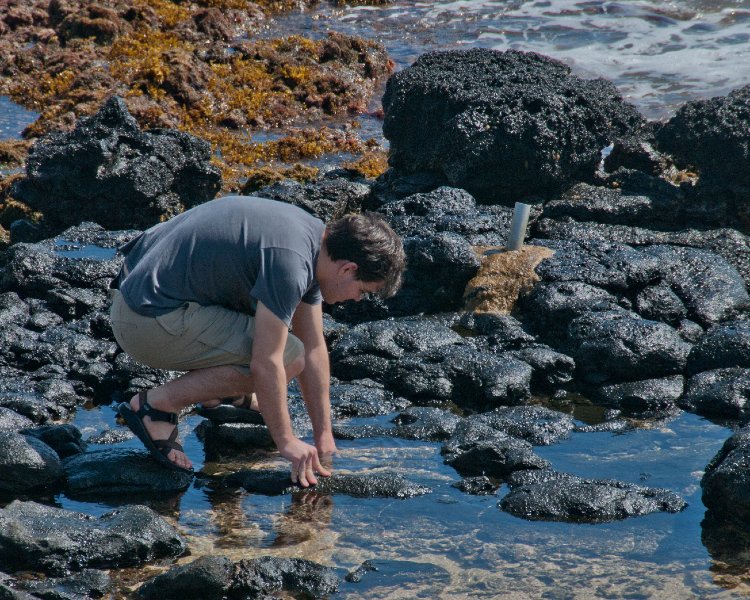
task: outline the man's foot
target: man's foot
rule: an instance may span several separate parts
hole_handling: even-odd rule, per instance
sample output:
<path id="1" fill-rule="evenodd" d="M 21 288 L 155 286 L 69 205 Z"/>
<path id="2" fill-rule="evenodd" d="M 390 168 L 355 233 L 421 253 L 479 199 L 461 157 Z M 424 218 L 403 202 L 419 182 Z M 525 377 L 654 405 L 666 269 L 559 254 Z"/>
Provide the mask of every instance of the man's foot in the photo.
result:
<path id="1" fill-rule="evenodd" d="M 177 441 L 177 415 L 173 413 L 167 413 L 154 408 L 148 403 L 146 392 L 142 392 L 132 398 L 129 404 L 124 403 L 120 405 L 119 410 L 127 425 L 138 437 L 156 460 L 165 466 L 192 472 L 192 464 L 185 454 L 182 447 Z"/>

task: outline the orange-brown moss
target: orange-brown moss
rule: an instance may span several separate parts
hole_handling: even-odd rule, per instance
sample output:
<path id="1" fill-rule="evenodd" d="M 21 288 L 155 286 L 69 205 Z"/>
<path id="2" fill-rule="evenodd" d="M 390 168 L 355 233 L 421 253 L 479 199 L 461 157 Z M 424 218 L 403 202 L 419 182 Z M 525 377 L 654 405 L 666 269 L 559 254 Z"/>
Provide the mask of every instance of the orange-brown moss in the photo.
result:
<path id="1" fill-rule="evenodd" d="M 5 140 L 0 142 L 0 164 L 11 166 L 20 166 L 25 162 L 31 143 L 29 140 Z"/>
<path id="2" fill-rule="evenodd" d="M 481 266 L 475 277 L 468 282 L 464 294 L 464 306 L 465 310 L 481 313 L 510 314 L 520 295 L 529 291 L 540 278 L 535 271 L 536 266 L 543 260 L 555 254 L 548 248 L 537 246 L 523 246 L 520 250 L 510 251 L 503 248 L 479 247 L 474 249 L 481 262 Z"/>
<path id="3" fill-rule="evenodd" d="M 388 154 L 386 150 L 379 146 L 374 149 L 367 149 L 358 159 L 345 162 L 341 166 L 356 172 L 365 177 L 370 179 L 375 178 L 386 172 L 388 168 Z"/>
<path id="4" fill-rule="evenodd" d="M 240 192 L 244 194 L 250 194 L 262 188 L 285 179 L 292 179 L 302 182 L 308 182 L 314 180 L 319 173 L 319 169 L 297 163 L 291 166 L 282 168 L 266 166 L 249 170 L 246 174 L 246 179 L 240 188 Z"/>
<path id="5" fill-rule="evenodd" d="M 3 40 L 0 64 L 0 94 L 8 94 L 17 102 L 40 113 L 40 118 L 23 133 L 29 139 L 54 130 L 71 129 L 80 117 L 93 114 L 111 94 L 121 94 L 141 127 L 176 127 L 210 141 L 229 186 L 236 186 L 254 169 L 267 165 L 274 168 L 335 153 L 359 156 L 369 149 L 355 134 L 319 125 L 328 118 L 364 110 L 377 80 L 388 73 L 389 63 L 382 47 L 367 40 L 334 33 L 319 41 L 297 35 L 271 40 L 226 41 L 229 24 L 250 25 L 257 16 L 258 5 L 265 11 L 299 8 L 299 0 L 285 2 L 234 0 L 133 0 L 108 0 L 98 9 L 85 0 L 66 0 L 71 14 L 89 19 L 109 15 L 118 28 L 113 41 L 72 36 L 60 42 L 52 35 L 30 47 Z M 224 24 L 217 20 L 216 28 L 199 28 L 197 19 L 213 8 L 231 13 Z M 282 138 L 261 143 L 252 139 L 253 132 L 291 126 L 298 126 Z M 380 170 L 379 161 L 370 156 L 357 167 L 371 176 Z M 316 129 L 305 128 L 304 123 L 316 123 Z M 211 18 L 220 19 L 223 13 L 215 12 Z"/>

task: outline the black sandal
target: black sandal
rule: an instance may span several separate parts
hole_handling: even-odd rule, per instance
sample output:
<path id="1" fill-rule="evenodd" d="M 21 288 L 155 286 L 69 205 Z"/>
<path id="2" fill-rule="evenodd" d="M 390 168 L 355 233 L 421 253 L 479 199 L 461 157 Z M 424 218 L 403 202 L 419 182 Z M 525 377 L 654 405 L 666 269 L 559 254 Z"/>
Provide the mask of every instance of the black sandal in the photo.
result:
<path id="1" fill-rule="evenodd" d="M 176 441 L 178 434 L 178 415 L 155 409 L 148 403 L 146 391 L 141 391 L 138 397 L 139 409 L 135 412 L 128 402 L 124 402 L 119 405 L 118 411 L 124 420 L 127 427 L 134 433 L 157 462 L 170 469 L 192 474 L 194 470 L 184 468 L 171 461 L 167 456 L 172 449 L 184 453 L 183 447 Z M 175 425 L 173 432 L 167 439 L 154 440 L 144 426 L 143 419 L 146 415 L 153 421 L 161 421 L 170 423 Z"/>

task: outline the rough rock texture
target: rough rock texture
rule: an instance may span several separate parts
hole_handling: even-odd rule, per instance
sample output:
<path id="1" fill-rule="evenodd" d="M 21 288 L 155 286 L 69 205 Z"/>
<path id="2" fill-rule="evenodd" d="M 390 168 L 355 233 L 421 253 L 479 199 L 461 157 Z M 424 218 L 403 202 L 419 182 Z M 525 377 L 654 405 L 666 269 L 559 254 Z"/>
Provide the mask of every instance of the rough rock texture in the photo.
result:
<path id="1" fill-rule="evenodd" d="M 499 505 L 502 510 L 524 519 L 593 523 L 613 521 L 662 511 L 676 513 L 688 506 L 676 493 L 664 489 L 650 488 L 613 480 L 587 480 L 572 475 L 550 471 L 535 471 L 515 474 L 509 481 L 511 491 L 501 501 Z"/>
<path id="2" fill-rule="evenodd" d="M 709 417 L 731 419 L 738 419 L 744 421 L 750 420 L 750 368 L 726 368 L 702 372 L 690 378 L 687 383 L 684 397 L 680 400 L 679 405 L 686 410 Z"/>
<path id="3" fill-rule="evenodd" d="M 409 481 L 395 473 L 334 474 L 327 478 L 319 477 L 317 486 L 309 489 L 326 494 L 339 494 L 365 498 L 379 497 L 392 498 L 409 498 L 426 494 L 432 492 L 429 488 Z M 252 493 L 268 495 L 281 495 L 304 491 L 302 488 L 292 483 L 288 471 L 274 471 L 253 469 L 240 471 L 223 477 L 220 482 L 221 487 L 242 487 Z"/>
<path id="4" fill-rule="evenodd" d="M 530 443 L 510 436 L 482 423 L 478 423 L 467 420 L 458 425 L 453 435 L 443 446 L 441 450 L 447 464 L 454 468 L 463 476 L 486 476 L 500 478 L 505 478 L 514 471 L 534 469 L 545 469 L 549 467 L 549 462 L 534 454 Z"/>
<path id="5" fill-rule="evenodd" d="M 262 597 L 275 590 L 285 590 L 297 595 L 314 598 L 326 598 L 338 590 L 339 580 L 334 569 L 304 559 L 294 558 L 262 557 L 257 559 L 243 560 L 237 564 L 228 595 L 233 598 Z"/>
<path id="6" fill-rule="evenodd" d="M 120 98 L 112 97 L 105 103 L 97 114 L 81 121 L 72 133 L 53 133 L 40 140 L 32 149 L 27 164 L 27 177 L 16 185 L 12 195 L 32 208 L 43 213 L 47 232 L 57 232 L 86 220 L 94 221 L 110 229 L 146 228 L 185 209 L 213 198 L 220 188 L 221 178 L 218 168 L 210 164 L 210 146 L 204 141 L 177 130 L 154 130 L 142 132 Z"/>
<path id="7" fill-rule="evenodd" d="M 747 133 L 747 123 L 750 118 L 750 84 L 731 92 L 727 96 L 689 102 L 682 106 L 671 120 L 657 131 L 656 139 L 660 149 L 671 154 L 681 165 L 696 167 L 712 187 L 726 190 L 740 201 L 738 211 L 740 217 L 747 217 L 748 199 L 747 193 L 750 189 L 750 144 Z"/>
<path id="8" fill-rule="evenodd" d="M 187 564 L 173 567 L 168 571 L 149 580 L 138 589 L 138 594 L 141 598 L 159 600 L 170 597 L 175 598 L 202 600 L 210 600 L 224 598 L 231 582 L 234 571 L 234 565 L 229 558 L 222 556 L 202 556 Z"/>
<path id="9" fill-rule="evenodd" d="M 58 578 L 50 577 L 37 581 L 21 581 L 20 586 L 38 598 L 46 600 L 82 600 L 92 598 L 106 598 L 111 592 L 111 580 L 109 574 L 105 571 L 90 569 L 85 569 L 78 573 Z"/>
<path id="10" fill-rule="evenodd" d="M 174 528 L 145 506 L 131 505 L 96 518 L 84 514 L 28 502 L 15 501 L 0 511 L 0 568 L 12 571 L 32 569 L 55 575 L 88 568 L 113 568 L 139 565 L 158 558 L 180 556 L 186 549 L 185 543 Z"/>
<path id="11" fill-rule="evenodd" d="M 361 208 L 364 201 L 370 192 L 370 185 L 363 180 L 353 180 L 344 176 L 341 172 L 333 171 L 314 183 L 303 184 L 293 180 L 286 180 L 261 189 L 255 195 L 288 203 L 302 208 L 325 222 L 329 222 L 351 212 L 358 212 Z"/>
<path id="12" fill-rule="evenodd" d="M 460 481 L 451 485 L 465 493 L 473 495 L 490 495 L 495 493 L 499 486 L 498 484 L 493 483 L 491 479 L 485 476 L 479 476 L 475 477 L 465 477 Z"/>
<path id="13" fill-rule="evenodd" d="M 463 187 L 483 202 L 511 204 L 515 200 L 535 195 L 551 195 L 571 180 L 591 178 L 600 160 L 600 151 L 612 138 L 638 129 L 643 123 L 635 108 L 623 102 L 613 85 L 605 80 L 583 80 L 570 74 L 570 68 L 559 62 L 533 53 L 473 49 L 465 52 L 447 51 L 423 54 L 413 65 L 389 78 L 383 101 L 385 113 L 384 134 L 391 144 L 390 164 L 399 171 L 410 173 L 422 171 L 435 172 L 444 177 L 455 187 Z"/>
<path id="14" fill-rule="evenodd" d="M 174 470 L 167 469 L 156 463 L 145 451 L 119 448 L 110 448 L 83 454 L 66 459 L 63 464 L 66 480 L 66 493 L 71 497 L 88 500 L 119 496 L 151 496 L 156 495 L 163 497 L 174 495 L 188 487 L 192 480 L 192 475 Z"/>
<path id="15" fill-rule="evenodd" d="M 713 515 L 723 521 L 738 523 L 747 523 L 750 518 L 750 428 L 745 427 L 729 438 L 707 466 L 701 482 L 703 502 Z"/>
<path id="16" fill-rule="evenodd" d="M 469 417 L 473 422 L 485 424 L 494 429 L 516 438 L 522 439 L 533 445 L 551 445 L 567 438 L 574 427 L 573 417 L 541 406 L 522 406 L 520 407 L 502 407 L 489 412 Z"/>
<path id="17" fill-rule="evenodd" d="M 62 425 L 48 425 L 24 430 L 23 433 L 39 439 L 52 448 L 58 455 L 62 459 L 75 455 L 80 454 L 86 451 L 86 443 L 82 441 L 82 435 L 79 429 L 71 424 L 66 424 Z"/>
<path id="18" fill-rule="evenodd" d="M 205 421 L 196 428 L 196 433 L 203 442 L 207 460 L 215 460 L 240 454 L 251 452 L 258 449 L 271 449 L 276 447 L 268 429 L 265 425 L 261 425 L 250 423 L 214 423 Z"/>
<path id="19" fill-rule="evenodd" d="M 601 386 L 592 390 L 593 398 L 604 405 L 619 409 L 628 416 L 647 418 L 670 415 L 679 412 L 676 405 L 683 394 L 685 385 L 685 379 L 681 374 L 669 377 L 628 382 Z"/>
<path id="20" fill-rule="evenodd" d="M 24 436 L 12 431 L 0 431 L 0 471 L 2 475 L 0 479 L 0 493 L 18 495 L 35 491 L 48 491 L 58 483 L 62 476 L 62 469 L 59 457 L 55 451 L 42 441 L 32 436 Z"/>
<path id="21" fill-rule="evenodd" d="M 688 374 L 694 374 L 704 371 L 722 368 L 730 368 L 735 367 L 750 368 L 750 321 L 730 321 L 712 326 L 694 345 L 688 357 L 687 370 Z"/>
<path id="22" fill-rule="evenodd" d="M 406 399 L 395 396 L 381 385 L 370 379 L 363 379 L 349 382 L 332 383 L 330 390 L 331 404 L 331 413 L 334 418 L 363 417 L 370 417 L 389 414 L 406 408 L 410 403 Z"/>
<path id="23" fill-rule="evenodd" d="M 396 427 L 388 427 L 366 424 L 367 425 L 346 426 L 334 425 L 333 431 L 336 438 L 350 440 L 377 437 L 391 437 L 427 441 L 444 441 L 452 435 L 461 418 L 447 411 L 436 408 L 426 407 L 411 407 L 396 416 L 392 421 Z"/>

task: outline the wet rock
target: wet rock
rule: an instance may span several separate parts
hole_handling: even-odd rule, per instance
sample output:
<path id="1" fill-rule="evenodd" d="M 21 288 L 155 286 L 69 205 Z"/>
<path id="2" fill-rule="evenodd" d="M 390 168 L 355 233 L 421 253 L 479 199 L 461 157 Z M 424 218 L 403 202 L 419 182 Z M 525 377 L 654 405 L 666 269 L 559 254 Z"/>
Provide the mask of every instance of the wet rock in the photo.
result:
<path id="1" fill-rule="evenodd" d="M 4 573 L 0 573 L 0 597 L 4 600 L 38 600 L 38 596 L 33 596 L 18 589 L 19 582 L 13 578 Z"/>
<path id="2" fill-rule="evenodd" d="M 97 518 L 83 514 L 30 502 L 15 501 L 0 511 L 0 568 L 13 571 L 35 569 L 51 575 L 61 575 L 86 568 L 116 568 L 139 565 L 159 558 L 180 556 L 186 549 L 185 543 L 174 528 L 145 506 L 130 505 Z"/>
<path id="3" fill-rule="evenodd" d="M 196 434 L 203 443 L 207 460 L 217 460 L 222 458 L 245 454 L 258 449 L 274 449 L 275 445 L 268 428 L 264 425 L 232 422 L 224 423 L 213 423 L 209 421 L 204 421 L 196 429 Z"/>
<path id="4" fill-rule="evenodd" d="M 268 556 L 255 559 L 241 560 L 236 566 L 229 592 L 229 596 L 233 598 L 262 597 L 272 592 L 282 590 L 312 598 L 326 598 L 337 591 L 339 586 L 339 579 L 334 569 L 307 560 L 296 558 L 281 558 Z"/>
<path id="5" fill-rule="evenodd" d="M 562 282 L 542 282 L 536 285 L 528 295 L 520 299 L 519 309 L 524 318 L 524 322 L 543 339 L 558 347 L 567 337 L 569 324 L 576 318 L 593 311 L 611 311 L 620 309 L 617 297 L 598 287 L 577 281 L 564 281 Z"/>
<path id="6" fill-rule="evenodd" d="M 83 499 L 102 498 L 121 496 L 144 496 L 175 494 L 187 488 L 192 480 L 192 475 L 163 467 L 154 461 L 146 452 L 139 450 L 116 448 L 108 448 L 79 455 L 66 459 L 63 463 L 67 496 Z"/>
<path id="7" fill-rule="evenodd" d="M 480 336 L 489 349 L 514 350 L 528 347 L 535 344 L 536 338 L 525 330 L 522 323 L 512 316 L 493 313 L 464 313 L 460 318 L 457 324 L 458 330 L 467 330 L 474 341 Z"/>
<path id="8" fill-rule="evenodd" d="M 331 349 L 331 364 L 334 375 L 343 379 L 351 380 L 371 377 L 379 381 L 393 362 L 407 354 L 462 342 L 461 336 L 447 327 L 429 319 L 407 318 L 393 321 L 377 321 L 357 325 L 343 335 Z"/>
<path id="9" fill-rule="evenodd" d="M 624 414 L 641 418 L 648 418 L 673 414 L 677 409 L 676 404 L 683 394 L 685 383 L 684 377 L 680 375 L 670 377 L 629 382 L 602 386 L 593 390 L 592 397 L 603 404 L 620 409 Z"/>
<path id="10" fill-rule="evenodd" d="M 649 175 L 658 176 L 674 167 L 669 157 L 657 151 L 649 141 L 635 137 L 617 139 L 613 142 L 611 150 L 604 159 L 604 171 L 611 173 L 622 168 L 635 170 Z"/>
<path id="11" fill-rule="evenodd" d="M 472 245 L 481 245 L 496 246 L 505 244 L 512 219 L 512 210 L 503 206 L 478 207 L 475 200 L 469 193 L 462 189 L 447 187 L 440 187 L 427 193 L 414 194 L 407 197 L 388 201 L 379 206 L 378 211 L 385 215 L 393 229 L 400 235 L 405 237 L 417 235 L 435 234 L 439 232 L 448 232 L 460 235 Z"/>
<path id="12" fill-rule="evenodd" d="M 710 417 L 734 419 L 750 420 L 750 369 L 742 368 L 727 368 L 701 372 L 690 378 L 687 383 L 685 394 L 679 403 L 680 407 L 691 412 Z"/>
<path id="13" fill-rule="evenodd" d="M 331 408 L 331 413 L 334 418 L 365 417 L 370 417 L 389 414 L 406 408 L 411 403 L 403 398 L 397 397 L 392 393 L 384 389 L 382 385 L 370 379 L 364 379 L 345 383 L 333 383 L 330 388 Z"/>
<path id="14" fill-rule="evenodd" d="M 547 346 L 539 344 L 519 350 L 509 352 L 508 354 L 530 365 L 533 369 L 531 382 L 532 390 L 553 393 L 564 388 L 573 381 L 576 365 L 573 359 L 565 354 L 558 352 Z"/>
<path id="15" fill-rule="evenodd" d="M 545 246 L 553 250 L 555 254 L 541 263 L 536 270 L 543 281 L 578 281 L 609 290 L 622 292 L 631 288 L 644 286 L 658 281 L 664 273 L 659 258 L 626 245 L 586 241 L 544 241 Z"/>
<path id="16" fill-rule="evenodd" d="M 70 309 L 63 296 L 70 298 L 77 317 L 94 308 L 101 308 L 103 302 L 107 302 L 106 292 L 112 279 L 117 275 L 123 258 L 115 255 L 115 247 L 133 236 L 135 232 L 105 232 L 101 226 L 86 222 L 82 226 L 67 229 L 57 238 L 33 244 L 18 243 L 11 246 L 3 258 L 4 269 L 0 281 L 0 290 L 16 290 L 26 298 L 50 299 L 56 308 L 64 308 L 62 316 L 71 318 Z M 95 258 L 77 255 L 74 249 L 90 245 L 110 249 L 105 256 Z M 94 290 L 101 293 L 87 297 L 81 290 Z"/>
<path id="17" fill-rule="evenodd" d="M 599 241 L 616 242 L 633 246 L 654 245 L 672 245 L 699 248 L 712 252 L 722 257 L 738 271 L 746 282 L 750 282 L 750 238 L 734 229 L 719 229 L 705 230 L 689 229 L 665 232 L 642 228 L 616 225 L 612 226 L 595 223 L 580 223 L 572 221 L 555 221 L 543 218 L 535 223 L 536 235 L 556 239 L 568 240 L 575 239 L 587 239 Z"/>
<path id="18" fill-rule="evenodd" d="M 86 439 L 86 444 L 107 445 L 115 444 L 132 439 L 136 437 L 130 430 L 122 428 L 113 429 L 105 428 L 104 430 L 91 436 Z"/>
<path id="19" fill-rule="evenodd" d="M 656 320 L 664 322 L 674 326 L 683 320 L 687 317 L 687 310 L 681 299 L 672 290 L 669 286 L 663 283 L 659 283 L 645 288 L 637 294 L 635 305 L 636 311 L 645 318 L 651 320 Z"/>
<path id="20" fill-rule="evenodd" d="M 11 291 L 0 294 L 0 323 L 4 325 L 12 324 L 24 326 L 28 320 L 30 315 L 30 307 L 20 298 L 16 292 Z"/>
<path id="21" fill-rule="evenodd" d="M 0 406 L 0 432 L 8 431 L 12 432 L 16 432 L 33 426 L 33 422 L 28 418 L 9 408 Z"/>
<path id="22" fill-rule="evenodd" d="M 407 174 L 421 171 L 441 173 L 454 187 L 463 187 L 483 202 L 498 203 L 534 195 L 551 195 L 571 180 L 591 178 L 599 162 L 600 150 L 613 138 L 638 129 L 643 122 L 634 107 L 624 103 L 612 83 L 600 79 L 587 81 L 571 75 L 569 67 L 557 61 L 532 53 L 473 49 L 465 52 L 447 51 L 423 54 L 413 65 L 390 78 L 383 99 L 385 115 L 384 134 L 390 142 L 390 165 Z"/>
<path id="23" fill-rule="evenodd" d="M 613 480 L 590 480 L 563 473 L 548 471 L 514 473 L 509 480 L 511 491 L 499 502 L 499 507 L 504 511 L 524 519 L 554 521 L 596 523 L 613 521 L 658 512 L 677 513 L 688 505 L 676 494 L 666 489 L 650 488 Z"/>
<path id="24" fill-rule="evenodd" d="M 34 209 L 42 212 L 47 229 L 53 233 L 84 220 L 94 221 L 109 229 L 146 228 L 191 207 L 211 199 L 219 190 L 221 183 L 220 171 L 210 163 L 210 146 L 204 141 L 177 130 L 156 130 L 142 132 L 128 111 L 123 100 L 115 96 L 103 104 L 97 115 L 80 121 L 73 132 L 48 134 L 33 146 L 27 162 L 26 178 L 15 186 L 12 195 Z"/>
<path id="25" fill-rule="evenodd" d="M 470 416 L 469 420 L 487 425 L 491 428 L 516 438 L 522 439 L 533 445 L 551 445 L 567 438 L 574 427 L 573 417 L 541 406 L 521 406 L 519 407 L 502 407 L 486 413 Z"/>
<path id="26" fill-rule="evenodd" d="M 410 407 L 395 417 L 392 421 L 397 425 L 392 435 L 402 438 L 429 441 L 445 441 L 451 436 L 462 419 L 456 415 L 447 411 L 436 408 L 424 407 Z"/>
<path id="27" fill-rule="evenodd" d="M 633 313 L 622 311 L 608 311 L 585 314 L 570 323 L 568 334 L 568 346 L 583 381 L 594 384 L 610 381 L 626 381 L 638 378 L 656 378 L 682 373 L 691 347 L 685 343 L 674 329 L 663 323 L 642 319 Z"/>
<path id="28" fill-rule="evenodd" d="M 22 380 L 8 389 L 0 391 L 0 407 L 10 409 L 27 418 L 36 424 L 45 424 L 52 420 L 67 417 L 70 413 L 70 407 L 67 402 L 63 403 L 58 399 L 45 397 L 38 391 L 34 391 L 35 385 L 24 386 L 25 381 Z M 30 388 L 31 392 L 22 392 L 18 390 L 22 387 Z"/>
<path id="29" fill-rule="evenodd" d="M 432 492 L 429 488 L 409 481 L 397 474 L 392 473 L 334 474 L 329 477 L 319 477 L 317 485 L 309 489 L 326 494 L 339 494 L 362 498 L 384 497 L 389 498 L 411 498 Z M 220 482 L 221 487 L 242 487 L 252 493 L 268 495 L 282 495 L 304 491 L 304 489 L 291 482 L 289 471 L 278 471 L 253 469 L 240 471 L 223 477 Z"/>
<path id="30" fill-rule="evenodd" d="M 26 430 L 22 433 L 38 438 L 53 449 L 61 459 L 86 452 L 86 444 L 81 440 L 82 436 L 80 430 L 72 424 L 63 424 L 61 425 L 48 425 Z"/>
<path id="31" fill-rule="evenodd" d="M 621 188 L 610 188 L 581 183 L 574 186 L 560 197 L 545 203 L 543 217 L 560 220 L 571 219 L 578 221 L 588 221 L 612 225 L 621 225 L 638 226 L 646 222 L 653 228 L 671 230 L 685 222 L 674 214 L 684 199 L 684 194 L 677 188 L 660 179 L 662 184 L 659 189 L 647 194 L 629 193 Z"/>
<path id="32" fill-rule="evenodd" d="M 456 345 L 443 347 L 402 357 L 388 372 L 385 380 L 387 385 L 412 401 L 441 400 L 451 400 L 461 407 L 479 410 L 487 410 L 500 405 L 516 405 L 525 403 L 531 395 L 530 387 L 532 370 L 529 365 L 508 355 L 477 351 L 470 347 Z"/>
<path id="33" fill-rule="evenodd" d="M 291 180 L 286 180 L 259 190 L 255 195 L 288 203 L 302 208 L 325 222 L 329 222 L 352 212 L 358 212 L 361 208 L 363 201 L 370 192 L 370 186 L 363 181 L 351 181 L 345 177 L 324 177 L 312 183 L 304 184 Z"/>
<path id="34" fill-rule="evenodd" d="M 722 368 L 730 368 L 735 367 L 750 368 L 750 322 L 744 321 L 731 321 L 715 325 L 706 331 L 693 347 L 688 357 L 687 370 L 688 374 L 694 374 L 704 371 Z"/>
<path id="35" fill-rule="evenodd" d="M 465 421 L 458 425 L 451 439 L 443 445 L 441 452 L 445 458 L 445 462 L 454 468 L 463 476 L 486 476 L 504 478 L 516 470 L 545 469 L 549 467 L 549 463 L 535 454 L 528 442 L 509 436 L 483 423 Z"/>
<path id="36" fill-rule="evenodd" d="M 747 310 L 750 305 L 750 300 L 744 282 L 739 274 L 729 263 L 719 256 L 710 252 L 693 248 L 666 246 L 650 246 L 640 252 L 657 260 L 665 274 L 664 279 L 684 304 L 688 311 L 688 318 L 704 325 L 732 319 Z"/>
<path id="37" fill-rule="evenodd" d="M 499 485 L 492 482 L 488 477 L 482 476 L 476 477 L 467 477 L 451 485 L 465 493 L 473 495 L 491 495 L 495 493 L 499 486 Z"/>
<path id="38" fill-rule="evenodd" d="M 104 571 L 92 569 L 85 569 L 81 572 L 58 578 L 51 577 L 36 581 L 31 580 L 22 582 L 21 587 L 36 597 L 46 600 L 84 600 L 92 598 L 106 598 L 111 592 L 111 582 L 109 574 Z"/>
<path id="39" fill-rule="evenodd" d="M 42 441 L 34 437 L 26 436 L 10 431 L 0 431 L 0 465 L 2 469 L 2 478 L 0 478 L 0 492 L 6 495 L 18 495 L 30 492 L 48 490 L 56 486 L 62 477 L 62 467 L 58 456 L 55 451 Z"/>
<path id="40" fill-rule="evenodd" d="M 750 186 L 750 149 L 747 142 L 746 122 L 750 113 L 750 84 L 731 92 L 727 96 L 689 102 L 683 105 L 671 119 L 656 132 L 656 139 L 659 149 L 671 154 L 680 165 L 697 168 L 701 174 L 701 179 L 708 179 L 717 187 L 741 198 Z M 746 211 L 746 200 L 740 209 L 741 213 Z"/>
<path id="41" fill-rule="evenodd" d="M 724 522 L 745 523 L 750 519 L 750 444 L 750 428 L 745 427 L 730 437 L 712 459 L 707 466 L 701 482 L 703 503 L 716 519 Z"/>
<path id="42" fill-rule="evenodd" d="M 222 556 L 202 556 L 187 564 L 175 566 L 166 572 L 147 581 L 138 591 L 138 595 L 142 598 L 160 600 L 164 598 L 175 598 L 204 600 L 219 599 L 225 597 L 231 582 L 235 566 L 229 558 Z"/>

